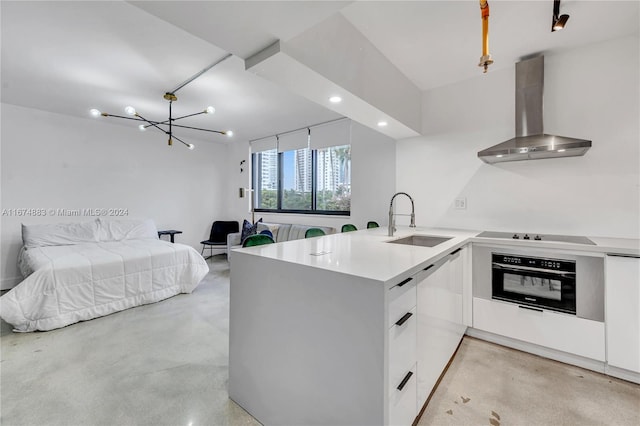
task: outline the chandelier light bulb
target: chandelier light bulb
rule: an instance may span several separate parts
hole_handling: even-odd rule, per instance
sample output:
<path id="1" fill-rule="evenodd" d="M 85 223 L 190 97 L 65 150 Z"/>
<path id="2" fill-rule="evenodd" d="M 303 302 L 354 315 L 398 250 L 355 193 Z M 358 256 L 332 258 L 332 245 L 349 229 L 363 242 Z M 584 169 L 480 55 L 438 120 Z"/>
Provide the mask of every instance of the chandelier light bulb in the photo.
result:
<path id="1" fill-rule="evenodd" d="M 233 132 L 232 130 L 229 130 L 224 133 L 229 137 L 232 137 L 234 133 Z"/>
<path id="2" fill-rule="evenodd" d="M 208 114 L 214 114 L 215 112 L 215 108 L 212 106 L 208 106 L 205 111 Z"/>
<path id="3" fill-rule="evenodd" d="M 340 103 L 342 100 L 343 99 L 339 96 L 333 96 L 329 98 L 329 101 L 332 103 Z"/>
<path id="4" fill-rule="evenodd" d="M 146 127 L 142 124 L 141 123 L 138 127 L 140 131 L 145 131 L 146 129 Z"/>
<path id="5" fill-rule="evenodd" d="M 97 117 L 101 115 L 101 113 L 97 108 L 96 110 L 95 108 L 90 110 L 90 114 L 94 117 Z"/>
<path id="6" fill-rule="evenodd" d="M 188 143 L 188 148 L 189 150 L 193 150 L 195 147 L 195 145 L 190 143 L 189 145 Z"/>
<path id="7" fill-rule="evenodd" d="M 125 113 L 132 116 L 136 114 L 136 112 L 135 108 L 131 106 L 128 106 L 124 108 L 125 112 Z"/>

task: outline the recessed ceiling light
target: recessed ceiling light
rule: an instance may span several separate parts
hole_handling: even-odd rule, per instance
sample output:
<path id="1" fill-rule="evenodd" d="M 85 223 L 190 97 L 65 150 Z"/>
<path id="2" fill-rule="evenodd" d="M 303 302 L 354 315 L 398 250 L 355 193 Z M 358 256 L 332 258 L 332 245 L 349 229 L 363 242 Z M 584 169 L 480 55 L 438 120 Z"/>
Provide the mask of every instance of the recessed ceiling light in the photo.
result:
<path id="1" fill-rule="evenodd" d="M 501 154 L 496 155 L 497 158 L 501 158 L 504 156 Z"/>
<path id="2" fill-rule="evenodd" d="M 333 96 L 329 98 L 329 101 L 332 103 L 340 103 L 342 100 L 343 99 L 339 96 Z"/>
<path id="3" fill-rule="evenodd" d="M 564 152 L 567 150 L 565 149 L 558 149 L 557 152 Z"/>
<path id="4" fill-rule="evenodd" d="M 388 125 L 389 124 L 385 121 L 380 121 L 376 124 L 380 127 L 384 127 Z"/>

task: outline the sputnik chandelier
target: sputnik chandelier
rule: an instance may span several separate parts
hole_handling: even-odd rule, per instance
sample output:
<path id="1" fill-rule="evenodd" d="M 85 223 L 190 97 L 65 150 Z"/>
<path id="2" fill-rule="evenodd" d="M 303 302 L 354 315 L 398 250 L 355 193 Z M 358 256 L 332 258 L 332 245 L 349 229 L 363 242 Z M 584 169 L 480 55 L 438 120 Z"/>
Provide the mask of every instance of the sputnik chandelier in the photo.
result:
<path id="1" fill-rule="evenodd" d="M 172 147 L 174 139 L 180 142 L 192 151 L 196 145 L 191 143 L 187 143 L 173 134 L 174 128 L 182 128 L 221 134 L 229 137 L 233 136 L 233 132 L 229 130 L 224 131 L 207 129 L 177 124 L 174 121 L 203 114 L 212 114 L 216 112 L 214 106 L 209 106 L 202 111 L 178 117 L 173 117 L 172 110 L 172 105 L 177 99 L 176 92 L 199 77 L 212 68 L 230 57 L 231 54 L 228 55 L 210 65 L 181 84 L 176 88 L 164 94 L 163 98 L 169 102 L 169 118 L 163 121 L 156 121 L 150 120 L 142 116 L 134 107 L 130 106 L 125 107 L 124 111 L 128 116 L 117 115 L 99 111 L 98 109 L 91 109 L 90 114 L 95 117 L 111 117 L 142 122 L 138 127 L 142 132 L 151 127 L 155 128 L 165 133 L 168 137 L 168 145 Z"/>

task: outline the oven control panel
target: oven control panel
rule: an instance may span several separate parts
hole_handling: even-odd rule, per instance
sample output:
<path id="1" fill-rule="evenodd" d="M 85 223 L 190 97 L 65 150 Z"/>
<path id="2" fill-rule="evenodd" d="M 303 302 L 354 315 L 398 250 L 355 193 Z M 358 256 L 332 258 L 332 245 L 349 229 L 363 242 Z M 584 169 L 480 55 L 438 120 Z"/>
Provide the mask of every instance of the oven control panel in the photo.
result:
<path id="1" fill-rule="evenodd" d="M 492 261 L 495 263 L 518 266 L 524 266 L 529 268 L 538 269 L 555 270 L 560 271 L 575 272 L 575 261 L 571 261 L 559 259 L 551 259 L 543 258 L 518 256 L 494 253 L 492 255 Z"/>

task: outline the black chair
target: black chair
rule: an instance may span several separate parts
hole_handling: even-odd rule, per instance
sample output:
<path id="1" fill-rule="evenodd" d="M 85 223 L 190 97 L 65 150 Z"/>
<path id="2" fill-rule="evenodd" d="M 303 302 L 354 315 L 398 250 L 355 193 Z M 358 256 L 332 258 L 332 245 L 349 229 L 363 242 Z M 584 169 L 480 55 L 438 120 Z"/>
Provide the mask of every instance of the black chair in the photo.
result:
<path id="1" fill-rule="evenodd" d="M 201 242 L 202 246 L 201 256 L 207 246 L 210 250 L 210 255 L 206 259 L 212 257 L 213 249 L 227 249 L 227 236 L 231 233 L 239 232 L 239 223 L 236 221 L 215 221 L 212 226 L 209 239 Z"/>

